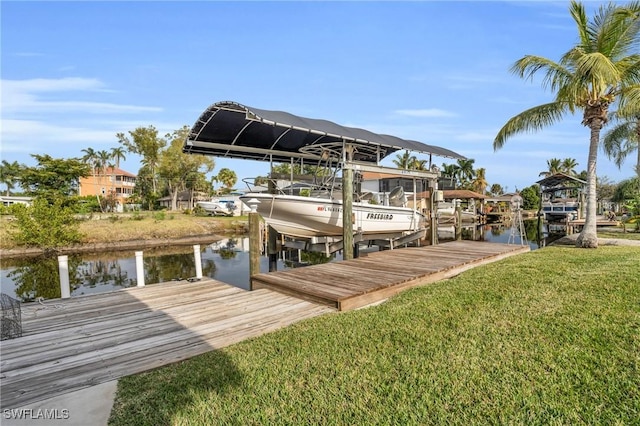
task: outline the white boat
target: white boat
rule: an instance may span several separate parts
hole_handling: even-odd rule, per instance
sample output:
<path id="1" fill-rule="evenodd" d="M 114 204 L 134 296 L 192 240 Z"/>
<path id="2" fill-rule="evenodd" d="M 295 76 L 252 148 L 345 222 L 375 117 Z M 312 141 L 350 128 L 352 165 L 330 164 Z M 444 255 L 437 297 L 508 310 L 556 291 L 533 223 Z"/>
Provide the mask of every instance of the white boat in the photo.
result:
<path id="1" fill-rule="evenodd" d="M 554 199 L 553 201 L 547 200 L 542 202 L 542 212 L 544 219 L 549 222 L 564 222 L 567 220 L 575 220 L 578 216 L 579 202 L 574 199 Z"/>
<path id="2" fill-rule="evenodd" d="M 249 193 L 239 198 L 249 206 L 249 200 L 254 199 L 258 200 L 257 212 L 264 218 L 265 222 L 282 234 L 305 238 L 324 236 L 343 236 L 342 200 L 336 198 L 260 193 Z M 366 202 L 352 202 L 353 222 L 353 232 L 367 235 L 399 233 L 415 231 L 425 227 L 428 219 L 422 214 L 408 207 L 388 205 L 373 204 Z M 390 198 L 397 201 L 400 197 L 401 191 L 396 191 Z"/>
<path id="3" fill-rule="evenodd" d="M 216 216 L 233 216 L 233 208 L 231 208 L 227 205 L 222 205 L 221 203 L 214 201 L 199 201 L 195 204 L 205 210 L 208 214 Z"/>
<path id="4" fill-rule="evenodd" d="M 437 209 L 438 221 L 439 224 L 444 224 L 455 223 L 456 213 L 454 203 L 446 202 L 440 202 Z M 472 223 L 477 221 L 477 213 L 471 210 L 461 209 L 462 221 L 463 223 L 468 222 Z"/>

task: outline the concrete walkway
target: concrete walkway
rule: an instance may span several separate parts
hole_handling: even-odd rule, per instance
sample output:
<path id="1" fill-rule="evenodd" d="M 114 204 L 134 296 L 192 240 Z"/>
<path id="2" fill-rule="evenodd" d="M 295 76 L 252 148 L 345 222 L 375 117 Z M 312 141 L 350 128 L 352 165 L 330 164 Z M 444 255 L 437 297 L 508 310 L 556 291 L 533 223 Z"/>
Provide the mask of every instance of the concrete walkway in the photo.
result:
<path id="1" fill-rule="evenodd" d="M 45 400 L 12 409 L 3 409 L 1 424 L 5 426 L 25 426 L 39 424 L 50 426 L 106 426 L 113 406 L 117 387 L 117 380 L 114 380 Z"/>

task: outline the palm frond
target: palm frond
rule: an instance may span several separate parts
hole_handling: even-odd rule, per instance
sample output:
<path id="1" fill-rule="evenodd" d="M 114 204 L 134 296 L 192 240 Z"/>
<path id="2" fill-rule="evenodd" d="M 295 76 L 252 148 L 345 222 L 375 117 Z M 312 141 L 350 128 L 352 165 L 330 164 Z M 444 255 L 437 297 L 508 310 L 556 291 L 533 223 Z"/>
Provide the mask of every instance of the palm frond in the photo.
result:
<path id="1" fill-rule="evenodd" d="M 620 169 L 627 155 L 636 149 L 638 139 L 637 128 L 638 122 L 635 120 L 622 122 L 611 129 L 605 134 L 602 140 L 602 146 L 603 150 L 609 159 L 613 160 L 617 167 Z"/>
<path id="2" fill-rule="evenodd" d="M 543 88 L 548 88 L 553 91 L 565 85 L 567 81 L 571 79 L 571 70 L 567 69 L 561 64 L 543 57 L 532 55 L 527 55 L 514 63 L 510 70 L 514 74 L 524 79 L 533 80 L 534 75 L 541 70 L 545 71 L 542 84 Z"/>
<path id="3" fill-rule="evenodd" d="M 587 45 L 591 39 L 589 29 L 588 20 L 584 6 L 580 3 L 574 0 L 572 0 L 570 6 L 569 10 L 571 15 L 576 23 L 578 31 L 581 46 L 582 45 Z"/>
<path id="4" fill-rule="evenodd" d="M 560 121 L 569 109 L 569 105 L 564 102 L 553 102 L 531 108 L 513 117 L 501 128 L 493 142 L 494 151 L 502 148 L 507 139 L 516 134 L 537 131 L 556 123 Z"/>

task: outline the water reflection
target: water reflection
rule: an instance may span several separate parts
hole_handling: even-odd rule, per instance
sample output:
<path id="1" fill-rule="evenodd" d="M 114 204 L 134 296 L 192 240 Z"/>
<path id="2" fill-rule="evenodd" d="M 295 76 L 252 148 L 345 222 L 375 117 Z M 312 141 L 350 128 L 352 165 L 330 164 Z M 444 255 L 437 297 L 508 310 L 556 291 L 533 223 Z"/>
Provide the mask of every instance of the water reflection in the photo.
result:
<path id="1" fill-rule="evenodd" d="M 504 223 L 500 223 L 472 226 L 466 226 L 461 229 L 462 239 L 466 240 L 485 241 L 508 244 L 509 242 L 512 230 L 510 221 Z M 544 247 L 553 241 L 563 236 L 563 234 L 548 233 L 547 226 L 543 223 L 539 223 L 537 219 L 523 220 L 527 242 L 532 250 Z M 438 236 L 440 242 L 450 241 L 455 239 L 455 226 L 445 226 L 443 227 L 438 227 Z M 520 236 L 518 232 L 510 243 L 520 244 Z"/>
<path id="2" fill-rule="evenodd" d="M 68 255 L 68 264 L 70 288 L 72 296 L 102 292 L 135 286 L 137 285 L 135 253 L 129 251 L 86 255 Z M 60 297 L 58 258 L 54 256 L 2 261 L 0 275 L 2 292 L 24 301 L 33 301 L 41 297 L 47 299 Z M 186 279 L 195 276 L 195 259 L 192 247 L 174 247 L 170 250 L 149 250 L 144 252 L 144 273 L 145 283 L 159 283 L 173 280 Z M 202 268 L 203 276 L 215 277 L 216 265 L 214 259 L 202 259 Z"/>

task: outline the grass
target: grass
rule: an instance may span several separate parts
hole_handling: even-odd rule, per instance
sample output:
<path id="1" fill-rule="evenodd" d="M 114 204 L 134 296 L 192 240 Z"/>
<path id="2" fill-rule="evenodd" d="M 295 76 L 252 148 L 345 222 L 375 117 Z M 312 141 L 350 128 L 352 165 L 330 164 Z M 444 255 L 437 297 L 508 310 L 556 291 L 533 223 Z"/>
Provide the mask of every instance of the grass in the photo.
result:
<path id="1" fill-rule="evenodd" d="M 162 211 L 160 212 L 148 212 L 129 214 L 104 214 L 100 220 L 95 218 L 79 221 L 79 230 L 84 235 L 82 243 L 103 243 L 136 240 L 175 238 L 207 234 L 226 233 L 235 231 L 238 226 L 247 221 L 247 217 L 202 217 Z M 12 240 L 9 234 L 9 217 L 0 215 L 0 248 L 7 249 L 16 248 L 16 244 Z"/>
<path id="2" fill-rule="evenodd" d="M 640 253 L 637 247 L 603 247 L 593 250 L 564 247 L 548 247 L 464 272 L 456 278 L 407 291 L 380 305 L 357 311 L 324 315 L 251 340 L 146 373 L 120 379 L 110 425 L 299 424 L 483 424 L 640 424 Z"/>

